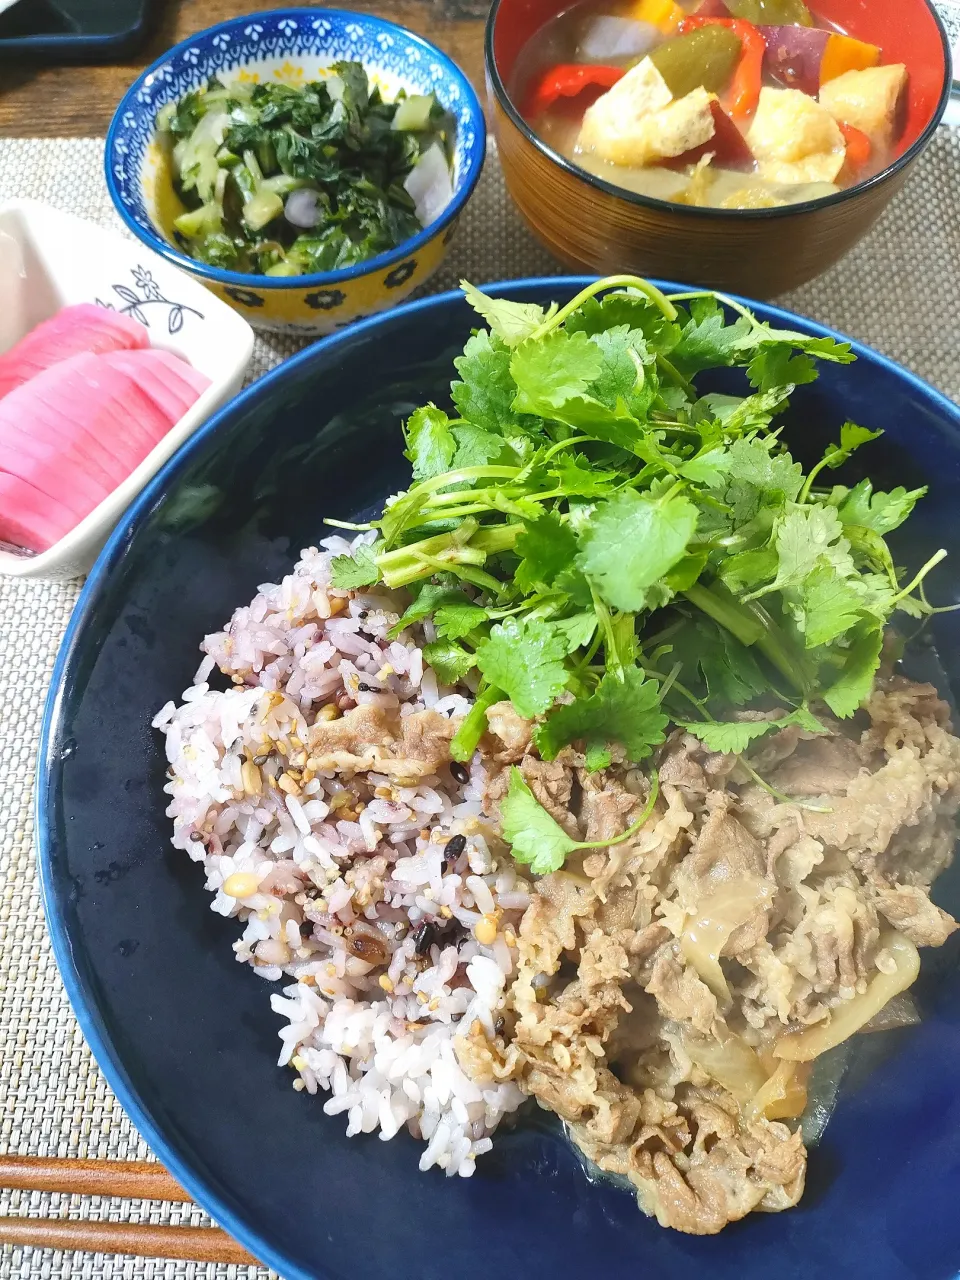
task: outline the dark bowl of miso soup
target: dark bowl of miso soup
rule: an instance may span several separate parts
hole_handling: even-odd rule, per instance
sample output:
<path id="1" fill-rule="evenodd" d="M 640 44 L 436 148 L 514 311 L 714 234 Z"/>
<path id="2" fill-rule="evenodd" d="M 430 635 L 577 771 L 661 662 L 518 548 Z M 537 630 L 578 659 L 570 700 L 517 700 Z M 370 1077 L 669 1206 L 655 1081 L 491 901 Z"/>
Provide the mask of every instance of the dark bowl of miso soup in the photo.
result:
<path id="1" fill-rule="evenodd" d="M 557 257 L 572 267 L 665 276 L 764 298 L 795 288 L 829 268 L 863 237 L 901 186 L 941 120 L 950 93 L 950 55 L 946 31 L 927 0 L 646 0 L 494 0 L 486 31 L 486 65 L 492 112 L 508 188 L 526 222 Z"/>

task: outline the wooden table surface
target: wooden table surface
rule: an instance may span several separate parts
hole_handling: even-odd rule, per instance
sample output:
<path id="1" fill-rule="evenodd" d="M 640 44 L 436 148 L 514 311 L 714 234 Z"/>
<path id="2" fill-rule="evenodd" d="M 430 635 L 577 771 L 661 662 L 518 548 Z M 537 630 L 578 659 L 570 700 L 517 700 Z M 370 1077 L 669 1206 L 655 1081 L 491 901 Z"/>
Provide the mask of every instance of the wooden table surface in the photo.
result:
<path id="1" fill-rule="evenodd" d="M 139 71 L 184 37 L 221 21 L 260 9 L 279 7 L 282 1 L 258 0 L 154 0 L 156 13 L 151 34 L 137 50 L 118 63 L 95 65 L 48 65 L 17 60 L 0 60 L 0 137 L 104 136 L 120 97 Z M 336 6 L 380 14 L 431 39 L 460 64 L 480 91 L 483 84 L 483 25 L 488 7 L 487 0 L 336 0 Z M 307 6 L 311 0 L 292 0 Z"/>

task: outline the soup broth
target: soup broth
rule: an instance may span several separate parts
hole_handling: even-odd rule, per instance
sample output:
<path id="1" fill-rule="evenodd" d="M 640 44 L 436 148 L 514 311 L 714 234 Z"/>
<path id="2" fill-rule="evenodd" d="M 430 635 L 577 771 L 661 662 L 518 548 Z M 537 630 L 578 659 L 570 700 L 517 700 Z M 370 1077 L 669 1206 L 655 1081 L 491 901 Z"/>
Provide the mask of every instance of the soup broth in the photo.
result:
<path id="1" fill-rule="evenodd" d="M 552 149 L 595 176 L 633 193 L 680 203 L 727 208 L 762 208 L 819 199 L 862 181 L 885 168 L 898 152 L 907 77 L 905 65 L 886 60 L 883 50 L 853 38 L 834 25 L 815 17 L 799 0 L 586 0 L 554 16 L 520 52 L 510 83 L 511 96 L 529 125 Z"/>

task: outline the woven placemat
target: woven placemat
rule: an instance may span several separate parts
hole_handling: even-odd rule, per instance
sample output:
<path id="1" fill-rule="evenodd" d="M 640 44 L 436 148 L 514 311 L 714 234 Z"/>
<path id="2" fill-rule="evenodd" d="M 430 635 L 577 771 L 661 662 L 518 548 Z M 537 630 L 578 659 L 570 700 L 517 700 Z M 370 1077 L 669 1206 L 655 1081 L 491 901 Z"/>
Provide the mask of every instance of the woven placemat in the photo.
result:
<path id="1" fill-rule="evenodd" d="M 120 1159 L 149 1158 L 149 1151 L 113 1097 L 86 1046 L 66 1000 L 48 945 L 36 884 L 32 838 L 32 777 L 43 702 L 55 654 L 81 584 L 49 584 L 0 579 L 0 882 L 0 1150 L 31 1154 Z M 960 401 L 960 354 L 957 350 L 955 311 L 960 290 L 960 225 L 956 219 L 960 156 L 960 132 L 941 130 L 904 190 L 868 239 L 836 269 L 783 301 L 785 305 L 844 330 L 896 358 Z M 429 288 L 452 288 L 461 275 L 480 282 L 525 275 L 556 274 L 562 270 L 528 234 L 510 205 L 495 155 L 491 156 L 448 262 Z M 86 139 L 63 141 L 0 141 L 0 194 L 29 196 L 67 208 L 91 220 L 118 225 L 101 178 L 102 142 Z M 159 1280 L 250 1280 L 272 1274 L 266 1270 L 9 1248 L 0 1250 L 0 1280 L 155 1278 Z M 206 1223 L 198 1208 L 0 1192 L 0 1212 L 134 1221 Z M 297 348 L 294 339 L 268 338 L 258 341 L 250 377 L 256 377 Z"/>

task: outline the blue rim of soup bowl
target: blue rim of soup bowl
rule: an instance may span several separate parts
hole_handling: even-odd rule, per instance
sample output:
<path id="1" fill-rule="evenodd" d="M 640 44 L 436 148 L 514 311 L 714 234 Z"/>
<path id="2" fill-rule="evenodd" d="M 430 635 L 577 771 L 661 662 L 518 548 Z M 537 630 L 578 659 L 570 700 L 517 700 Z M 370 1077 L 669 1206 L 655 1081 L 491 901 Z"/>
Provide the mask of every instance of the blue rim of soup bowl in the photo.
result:
<path id="1" fill-rule="evenodd" d="M 459 216 L 474 190 L 484 165 L 486 149 L 486 125 L 482 107 L 472 84 L 460 67 L 434 44 L 399 24 L 370 14 L 335 8 L 290 8 L 253 13 L 216 24 L 174 45 L 142 72 L 128 88 L 115 112 L 106 137 L 104 160 L 106 184 L 116 210 L 128 228 L 142 242 L 175 265 L 203 279 L 226 286 L 272 290 L 310 289 L 349 281 L 393 266 L 420 250 Z M 172 246 L 158 231 L 151 217 L 149 229 L 133 214 L 127 197 L 122 193 L 115 169 L 137 164 L 137 172 L 130 177 L 142 189 L 139 158 L 132 156 L 121 137 L 126 116 L 141 117 L 152 112 L 149 128 L 155 130 L 155 115 L 162 103 L 142 100 L 139 95 L 176 60 L 202 43 L 213 47 L 218 38 L 257 24 L 307 21 L 314 24 L 327 18 L 336 23 L 360 23 L 376 37 L 382 36 L 400 40 L 434 60 L 460 91 L 459 113 L 465 115 L 473 131 L 472 139 L 464 143 L 464 169 L 459 185 L 444 212 L 420 232 L 393 249 L 339 270 L 281 277 L 227 270 L 205 264 Z M 217 69 L 205 70 L 208 49 L 200 52 L 194 64 L 197 73 L 194 88 L 205 82 Z M 317 33 L 317 52 L 322 52 L 322 42 L 328 33 Z M 268 52 L 281 56 L 286 50 L 281 43 Z M 465 122 L 458 118 L 458 134 Z"/>
<path id="2" fill-rule="evenodd" d="M 197 429 L 143 489 L 118 522 L 86 580 L 58 652 L 44 709 L 36 768 L 34 811 L 38 868 L 43 907 L 55 959 L 72 1008 L 85 1039 L 123 1109 L 159 1159 L 209 1215 L 262 1262 L 290 1280 L 322 1280 L 329 1275 L 319 1263 L 307 1270 L 283 1256 L 282 1247 L 270 1246 L 235 1212 L 225 1195 L 215 1190 L 189 1158 L 180 1154 L 181 1143 L 164 1135 L 162 1124 L 142 1103 L 75 961 L 68 928 L 59 911 L 57 890 L 52 875 L 54 836 L 53 817 L 57 801 L 56 754 L 68 666 L 103 587 L 127 551 L 135 532 L 193 457 L 224 422 L 287 376 L 288 372 L 317 357 L 316 344 L 293 355 L 244 390 Z M 960 407 L 917 375 L 877 351 L 829 327 L 775 306 L 731 294 L 724 294 L 787 328 L 799 328 L 849 344 L 855 355 L 880 364 L 933 402 L 960 435 Z M 463 295 L 455 290 L 403 304 L 389 312 L 369 317 L 326 339 L 322 346 L 329 357 L 331 347 L 356 342 L 360 335 L 374 331 L 377 326 L 446 306 Z M 517 279 L 484 284 L 484 290 L 497 296 L 569 290 L 573 295 L 598 276 L 571 275 Z M 686 286 L 657 279 L 651 281 L 666 292 L 681 292 Z"/>
<path id="3" fill-rule="evenodd" d="M 493 0 L 486 23 L 484 46 L 485 69 L 498 104 L 527 140 L 563 171 L 606 194 L 639 206 L 695 219 L 740 218 L 755 220 L 773 219 L 837 205 L 885 182 L 905 167 L 923 151 L 940 123 L 952 95 L 953 79 L 952 51 L 944 23 L 931 0 L 922 0 L 935 23 L 940 37 L 944 60 L 944 79 L 938 103 L 929 121 L 915 141 L 902 153 L 876 174 L 837 192 L 810 200 L 785 205 L 754 209 L 723 209 L 715 207 L 686 205 L 628 190 L 595 175 L 577 165 L 556 151 L 531 128 L 515 105 L 499 73 L 494 52 L 494 32 L 503 0 Z"/>

